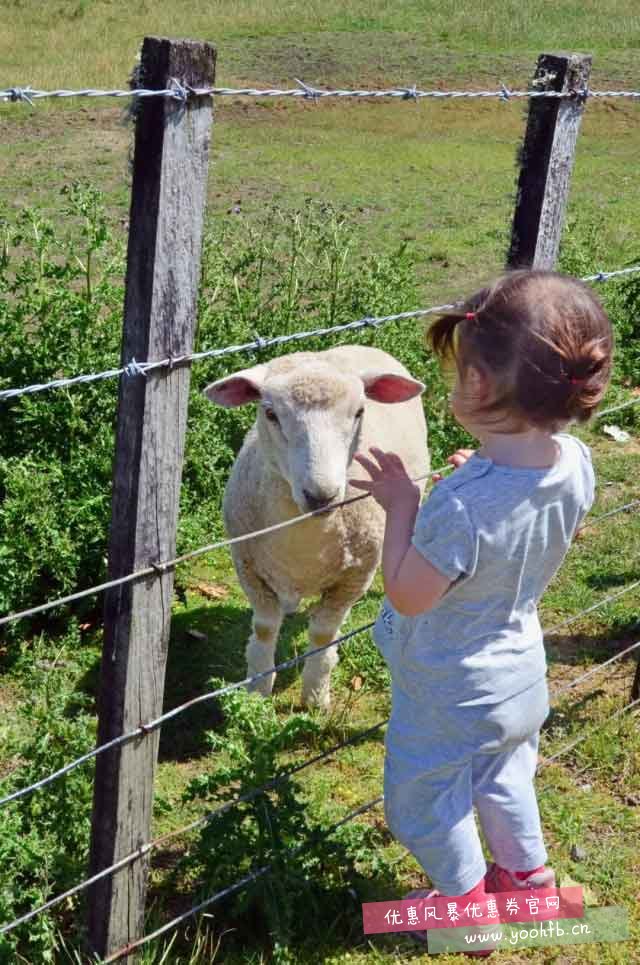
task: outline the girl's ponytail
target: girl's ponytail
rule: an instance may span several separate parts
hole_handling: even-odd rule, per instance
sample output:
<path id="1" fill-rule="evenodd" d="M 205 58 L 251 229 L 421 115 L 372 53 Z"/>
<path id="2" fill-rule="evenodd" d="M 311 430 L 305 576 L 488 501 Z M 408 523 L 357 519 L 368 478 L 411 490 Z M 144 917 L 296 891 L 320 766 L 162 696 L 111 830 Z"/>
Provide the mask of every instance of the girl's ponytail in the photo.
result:
<path id="1" fill-rule="evenodd" d="M 492 378 L 493 397 L 478 414 L 496 413 L 500 422 L 503 415 L 533 425 L 554 429 L 573 421 L 584 422 L 589 418 L 606 393 L 611 372 L 613 341 L 611 324 L 597 297 L 589 287 L 576 279 L 548 271 L 519 269 L 508 273 L 467 300 L 460 309 L 439 317 L 427 331 L 427 340 L 436 355 L 443 360 L 454 359 L 461 374 L 470 364 L 482 369 Z"/>

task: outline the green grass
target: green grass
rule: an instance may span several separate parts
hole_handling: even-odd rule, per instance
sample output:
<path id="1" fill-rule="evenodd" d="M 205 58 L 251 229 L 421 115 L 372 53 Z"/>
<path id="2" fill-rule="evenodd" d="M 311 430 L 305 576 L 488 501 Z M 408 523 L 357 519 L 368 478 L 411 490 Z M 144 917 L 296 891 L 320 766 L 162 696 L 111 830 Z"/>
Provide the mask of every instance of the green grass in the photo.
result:
<path id="1" fill-rule="evenodd" d="M 49 84 L 55 75 L 57 84 L 122 83 L 132 63 L 135 48 L 145 34 L 188 37 L 210 40 L 220 47 L 220 77 L 224 82 L 258 78 L 266 80 L 265 67 L 272 67 L 273 52 L 286 51 L 285 59 L 305 68 L 310 81 L 327 80 L 328 73 L 341 83 L 361 74 L 393 77 L 410 65 L 422 77 L 428 67 L 420 56 L 426 52 L 431 62 L 456 55 L 466 75 L 474 78 L 489 57 L 495 64 L 496 55 L 526 54 L 546 48 L 594 51 L 610 74 L 630 67 L 640 36 L 640 15 L 634 0 L 620 0 L 608 8 L 606 17 L 597 1 L 529 4 L 511 0 L 498 6 L 494 2 L 461 3 L 450 0 L 413 0 L 392 4 L 377 0 L 365 5 L 357 0 L 274 3 L 266 0 L 228 4 L 221 0 L 199 5 L 184 0 L 153 4 L 145 0 L 134 6 L 105 0 L 58 0 L 45 6 L 36 0 L 9 0 L 10 11 L 0 43 L 0 62 L 13 83 Z M 292 78 L 285 65 L 270 78 L 278 82 Z"/>
<path id="2" fill-rule="evenodd" d="M 0 86 L 27 83 L 43 87 L 87 84 L 125 86 L 143 35 L 158 34 L 210 39 L 218 45 L 218 83 L 292 84 L 295 76 L 313 84 L 444 87 L 525 86 L 541 51 L 580 50 L 594 53 L 593 87 L 637 87 L 640 12 L 633 0 L 621 0 L 606 12 L 597 3 L 396 3 L 320 2 L 148 3 L 13 1 L 0 33 Z M 255 219 L 272 199 L 297 208 L 307 196 L 345 206 L 366 229 L 371 249 L 390 249 L 406 239 L 418 253 L 420 293 L 425 303 L 448 300 L 502 268 L 514 198 L 516 152 L 524 127 L 523 105 L 516 103 L 358 103 L 246 102 L 231 98 L 217 104 L 208 203 L 211 217 Z M 592 736 L 540 772 L 540 802 L 551 858 L 562 877 L 587 885 L 597 904 L 625 904 L 632 915 L 632 943 L 524 952 L 495 961 L 627 963 L 639 960 L 640 744 L 636 717 L 610 718 L 628 697 L 637 658 L 625 658 L 560 699 L 544 733 L 541 751 L 547 757 L 584 732 Z M 105 189 L 113 224 L 125 226 L 128 213 L 130 128 L 121 124 L 121 108 L 105 101 L 0 106 L 0 176 L 7 204 L 17 209 L 36 203 L 55 211 L 62 187 L 75 177 L 90 176 Z M 580 136 L 569 210 L 573 220 L 599 223 L 598 249 L 584 271 L 640 261 L 640 188 L 635 174 L 640 146 L 639 105 L 613 101 L 588 104 Z M 167 709 L 204 691 L 211 677 L 242 678 L 249 614 L 227 555 L 218 554 L 191 567 L 186 602 L 175 605 L 165 698 Z M 640 517 L 631 512 L 587 527 L 544 599 L 543 622 L 551 626 L 639 577 Z M 398 897 L 421 880 L 418 867 L 386 833 L 379 808 L 361 819 L 380 829 L 392 877 L 364 873 L 351 917 L 352 931 L 301 944 L 292 959 L 301 965 L 410 962 L 424 956 L 403 936 L 362 937 L 356 925 L 358 901 Z M 203 811 L 203 802 L 184 803 L 182 796 L 191 779 L 214 768 L 204 733 L 220 724 L 214 705 L 204 704 L 162 729 L 153 833 L 175 829 Z M 366 634 L 346 644 L 335 677 L 333 711 L 322 722 L 318 746 L 328 746 L 385 717 L 389 710 L 388 675 Z M 637 591 L 595 611 L 547 640 L 552 688 L 618 652 L 639 636 Z M 381 791 L 383 744 L 378 737 L 343 751 L 332 762 L 304 772 L 301 779 L 314 811 L 330 822 Z M 165 962 L 266 962 L 266 942 L 258 938 L 243 951 L 217 912 L 199 928 L 178 933 Z M 637 497 L 640 454 L 636 440 L 620 447 L 593 428 L 584 434 L 595 450 L 600 484 L 596 514 Z M 155 857 L 152 874 L 149 928 L 190 907 L 198 884 L 176 871 L 183 842 L 177 840 Z M 89 629 L 80 655 L 62 652 L 56 670 L 95 696 L 99 635 Z M 19 708 L 33 678 L 15 673 L 0 688 L 0 738 L 21 723 Z M 282 719 L 299 709 L 300 672 L 290 670 L 279 677 L 274 700 Z M 305 614 L 287 620 L 280 643 L 279 658 L 305 650 Z M 352 629 L 373 619 L 382 595 L 379 579 L 344 629 Z M 638 417 L 620 417 L 637 439 Z M 203 583 L 212 584 L 220 599 L 205 597 Z M 44 660 L 41 644 L 24 660 Z M 282 755 L 293 762 L 315 749 Z M 163 955 L 154 950 L 143 961 L 159 963 Z M 584 859 L 571 858 L 574 845 L 584 848 Z M 467 961 L 448 954 L 443 965 Z M 17 763 L 3 760 L 0 774 Z M 238 202 L 242 214 L 226 214 Z M 81 914 L 76 904 L 66 917 Z"/>
<path id="3" fill-rule="evenodd" d="M 640 825 L 640 737 L 635 716 L 610 717 L 628 701 L 636 660 L 626 657 L 554 703 L 554 711 L 542 736 L 541 755 L 550 756 L 580 735 L 589 735 L 576 748 L 539 770 L 540 804 L 551 858 L 563 881 L 579 881 L 596 904 L 627 904 L 636 941 L 640 934 L 636 903 Z M 193 584 L 208 582 L 227 595 L 217 604 L 204 603 L 201 594 L 188 592 L 187 603 L 176 608 L 168 680 L 167 707 L 201 690 L 200 674 L 209 671 L 233 681 L 244 673 L 238 659 L 247 636 L 248 614 L 226 557 L 218 556 L 200 565 Z M 593 604 L 637 577 L 640 570 L 640 518 L 629 512 L 587 526 L 543 600 L 542 617 L 546 626 Z M 551 691 L 616 653 L 639 637 L 637 590 L 582 618 L 577 624 L 547 639 Z M 387 674 L 367 634 L 343 645 L 340 665 L 334 675 L 335 700 L 331 715 L 322 719 L 324 747 L 376 723 L 389 713 Z M 341 752 L 331 762 L 304 772 L 304 786 L 316 810 L 330 823 L 381 792 L 383 749 L 381 734 Z M 194 713 L 186 735 L 180 722 L 163 733 L 158 790 L 162 800 L 175 806 L 185 824 L 193 812 L 180 805 L 181 793 L 196 769 L 201 773 L 216 763 L 203 754 L 197 736 L 214 722 L 207 705 Z M 582 433 L 596 453 L 600 491 L 593 515 L 623 504 L 637 494 L 634 469 L 640 466 L 640 455 L 635 444 L 616 445 L 592 430 Z M 417 956 L 409 940 L 398 936 L 377 936 L 368 941 L 357 937 L 347 949 L 334 942 L 300 948 L 296 962 L 410 961 Z M 361 901 L 397 897 L 422 882 L 419 868 L 388 835 L 384 854 L 395 869 L 394 881 L 370 879 L 359 895 Z M 563 962 L 625 962 L 634 960 L 629 946 L 565 948 Z M 294 669 L 278 677 L 274 700 L 283 718 L 300 709 L 300 673 Z M 306 647 L 305 622 L 298 616 L 288 619 L 279 645 L 279 660 L 300 652 Z M 381 594 L 379 579 L 367 599 L 358 604 L 345 629 L 354 629 L 375 617 Z M 158 830 L 174 827 L 178 816 L 171 810 L 157 818 Z M 384 829 L 380 807 L 361 819 Z M 251 960 L 237 952 L 222 954 L 223 960 L 238 963 Z M 208 641 L 189 639 L 188 628 L 207 634 Z M 303 760 L 312 749 L 284 757 L 284 761 Z M 542 950 L 530 953 L 534 962 L 547 961 Z M 580 861 L 571 856 L 575 844 L 585 851 Z M 455 956 L 443 957 L 443 963 L 459 961 Z M 192 895 L 182 897 L 185 908 Z"/>

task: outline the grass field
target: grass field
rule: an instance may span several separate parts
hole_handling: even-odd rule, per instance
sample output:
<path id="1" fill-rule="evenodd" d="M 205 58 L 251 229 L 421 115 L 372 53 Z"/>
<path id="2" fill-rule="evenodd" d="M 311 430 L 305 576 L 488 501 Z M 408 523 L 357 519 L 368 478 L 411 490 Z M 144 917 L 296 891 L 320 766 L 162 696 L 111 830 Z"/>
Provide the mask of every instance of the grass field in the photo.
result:
<path id="1" fill-rule="evenodd" d="M 143 35 L 160 34 L 211 40 L 218 45 L 218 83 L 291 86 L 296 76 L 311 84 L 443 87 L 526 86 L 540 51 L 583 50 L 594 54 L 593 88 L 638 88 L 640 9 L 632 0 L 620 0 L 605 10 L 598 3 L 506 3 L 342 2 L 138 3 L 16 0 L 8 4 L 0 40 L 0 86 L 125 86 Z M 309 197 L 343 207 L 366 231 L 370 251 L 389 251 L 406 241 L 417 254 L 419 292 L 425 303 L 447 301 L 498 271 L 503 263 L 514 199 L 516 151 L 525 126 L 520 102 L 356 103 L 255 102 L 229 98 L 217 104 L 208 202 L 211 219 L 256 218 L 272 200 L 294 209 Z M 579 881 L 596 905 L 624 905 L 630 912 L 632 938 L 628 943 L 571 946 L 498 954 L 495 961 L 569 964 L 640 962 L 640 736 L 635 716 L 612 717 L 628 698 L 637 658 L 623 659 L 558 700 L 544 733 L 542 755 L 549 756 L 582 734 L 589 737 L 539 773 L 540 802 L 551 858 L 563 881 Z M 401 936 L 362 938 L 359 902 L 398 897 L 421 882 L 418 867 L 387 834 L 380 807 L 359 820 L 375 832 L 378 845 L 364 844 L 350 873 L 321 854 L 323 900 L 333 919 L 307 908 L 307 937 L 284 952 L 275 953 L 259 907 L 265 891 L 241 913 L 228 908 L 180 934 L 165 956 L 160 942 L 144 958 L 145 964 L 203 962 L 390 963 L 415 961 L 425 954 Z M 130 127 L 122 123 L 122 109 L 108 101 L 0 105 L 0 203 L 15 211 L 34 204 L 55 212 L 62 188 L 75 178 L 89 178 L 105 190 L 111 222 L 124 237 L 128 218 Z M 610 269 L 640 261 L 639 105 L 619 100 L 588 104 L 580 137 L 569 211 L 575 235 L 595 238 L 596 251 L 584 254 L 584 270 Z M 250 616 L 227 557 L 222 553 L 192 566 L 185 599 L 175 604 L 165 700 L 167 708 L 204 691 L 211 676 L 240 680 Z M 543 622 L 548 628 L 639 578 L 640 519 L 631 511 L 588 525 L 544 599 Z M 55 651 L 46 639 L 28 641 L 21 662 L 0 682 L 0 738 L 29 725 L 19 711 L 31 688 L 41 688 L 51 702 L 56 689 L 77 688 L 93 716 L 101 634 L 91 626 L 83 632 L 81 645 Z M 317 716 L 314 740 L 279 755 L 282 764 L 302 759 L 386 717 L 389 707 L 388 680 L 366 634 L 346 644 L 336 676 L 334 709 L 328 717 Z M 206 704 L 162 730 L 154 834 L 177 828 L 207 809 L 204 800 L 182 798 L 192 779 L 214 772 L 220 761 L 208 748 L 206 732 L 220 723 Z M 590 613 L 547 640 L 552 691 L 640 638 L 637 590 Z M 319 823 L 329 823 L 381 791 L 383 748 L 381 736 L 356 745 L 300 777 L 301 794 Z M 633 438 L 616 444 L 595 427 L 581 433 L 595 451 L 600 490 L 594 516 L 639 497 L 640 421 L 629 414 L 621 420 Z M 190 907 L 200 883 L 196 873 L 178 862 L 185 842 L 174 842 L 153 861 L 149 928 Z M 299 710 L 299 673 L 291 670 L 280 677 L 274 700 L 280 722 Z M 287 621 L 278 657 L 294 655 L 307 645 L 304 613 Z M 372 620 L 382 595 L 379 581 L 350 617 L 348 630 Z M 83 906 L 69 902 L 58 922 L 65 935 Z M 19 764 L 0 753 L 0 777 Z M 26 943 L 20 961 L 40 965 Z M 50 961 L 74 961 L 58 945 Z M 445 965 L 467 960 L 445 954 Z"/>

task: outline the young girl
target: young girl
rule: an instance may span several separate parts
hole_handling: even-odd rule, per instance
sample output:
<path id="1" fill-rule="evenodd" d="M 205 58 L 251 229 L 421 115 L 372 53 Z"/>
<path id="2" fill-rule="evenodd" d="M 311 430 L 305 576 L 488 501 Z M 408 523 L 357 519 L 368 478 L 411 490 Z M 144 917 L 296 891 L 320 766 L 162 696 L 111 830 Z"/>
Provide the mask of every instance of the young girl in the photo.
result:
<path id="1" fill-rule="evenodd" d="M 462 450 L 450 459 L 457 471 L 438 483 L 423 504 L 398 455 L 371 448 L 372 457 L 355 456 L 372 478 L 352 485 L 369 491 L 387 513 L 382 563 L 386 598 L 374 630 L 374 640 L 389 664 L 392 680 L 392 712 L 386 736 L 384 788 L 386 818 L 391 831 L 415 855 L 437 891 L 417 891 L 406 897 L 447 896 L 477 899 L 490 892 L 555 886 L 554 872 L 548 866 L 534 787 L 539 731 L 549 711 L 545 654 L 536 604 L 561 563 L 594 497 L 594 477 L 588 448 L 571 435 L 558 431 L 573 421 L 586 422 L 605 393 L 610 374 L 613 338 L 610 323 L 594 293 L 579 281 L 550 272 L 517 269 L 471 297 L 461 311 L 439 318 L 427 335 L 438 357 L 455 359 L 457 376 L 451 400 L 454 417 L 482 444 L 478 451 Z M 488 872 L 473 811 L 474 805 L 494 861 Z"/>

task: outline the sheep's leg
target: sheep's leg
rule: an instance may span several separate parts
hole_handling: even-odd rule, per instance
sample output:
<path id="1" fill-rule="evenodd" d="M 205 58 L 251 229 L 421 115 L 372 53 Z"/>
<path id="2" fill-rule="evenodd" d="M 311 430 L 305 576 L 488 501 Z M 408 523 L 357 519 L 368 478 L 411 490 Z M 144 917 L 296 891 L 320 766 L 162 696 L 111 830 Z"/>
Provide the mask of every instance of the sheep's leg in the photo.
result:
<path id="1" fill-rule="evenodd" d="M 356 581 L 342 583 L 325 591 L 319 602 L 312 610 L 309 626 L 310 650 L 325 647 L 336 638 L 341 625 L 348 615 L 352 606 L 365 593 L 373 578 L 373 573 L 364 585 L 361 578 Z M 337 647 L 331 647 L 323 652 L 308 658 L 304 661 L 302 696 L 303 703 L 307 706 L 328 710 L 330 705 L 330 675 L 338 660 Z"/>
<path id="2" fill-rule="evenodd" d="M 277 613 L 275 608 L 266 608 L 254 609 L 253 616 L 252 633 L 246 648 L 247 672 L 249 676 L 262 672 L 275 665 L 275 654 L 278 637 L 283 615 L 282 610 L 278 607 Z M 253 683 L 247 685 L 249 690 L 257 692 L 266 697 L 271 695 L 276 675 L 274 671 L 262 677 Z"/>
<path id="3" fill-rule="evenodd" d="M 282 606 L 277 596 L 257 573 L 250 559 L 234 553 L 234 560 L 238 577 L 253 609 L 252 630 L 246 649 L 247 675 L 251 676 L 264 671 L 275 665 L 275 654 L 278 637 L 284 614 Z M 271 673 L 248 685 L 248 689 L 257 692 L 266 697 L 271 694 L 275 680 L 275 673 Z"/>

